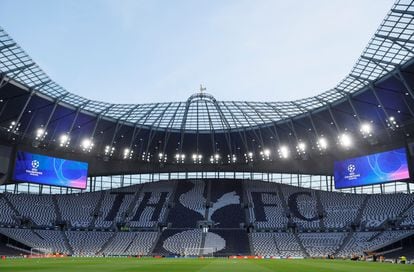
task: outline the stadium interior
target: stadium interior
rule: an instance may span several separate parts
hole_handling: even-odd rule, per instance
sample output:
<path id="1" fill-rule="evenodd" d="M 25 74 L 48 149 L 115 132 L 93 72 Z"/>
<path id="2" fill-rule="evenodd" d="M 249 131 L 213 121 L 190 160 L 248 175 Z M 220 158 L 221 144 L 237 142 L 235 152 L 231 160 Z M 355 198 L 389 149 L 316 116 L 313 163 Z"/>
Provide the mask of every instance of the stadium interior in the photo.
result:
<path id="1" fill-rule="evenodd" d="M 200 90 L 182 102 L 135 104 L 119 104 L 90 100 L 70 92 L 51 79 L 4 29 L 0 30 L 0 256 L 15 256 L 58 253 L 69 256 L 254 256 L 282 258 L 343 258 L 383 256 L 393 260 L 401 256 L 414 260 L 414 93 L 414 2 L 399 0 L 392 7 L 348 75 L 333 88 L 318 95 L 294 101 L 272 102 L 218 101 L 201 86 Z M 351 182 L 366 174 L 360 165 L 347 160 L 400 150 L 406 165 L 397 165 L 400 172 L 356 185 Z M 395 170 L 396 152 L 390 157 L 375 156 L 374 174 L 379 176 Z M 87 173 L 83 175 L 71 172 L 79 164 L 87 165 Z M 42 177 L 52 169 L 58 178 Z M 338 166 L 341 162 L 345 163 L 344 178 Z M 341 178 L 349 181 L 341 187 Z M 64 170 L 66 163 L 71 165 L 68 171 Z M 56 182 L 59 177 L 68 183 Z"/>

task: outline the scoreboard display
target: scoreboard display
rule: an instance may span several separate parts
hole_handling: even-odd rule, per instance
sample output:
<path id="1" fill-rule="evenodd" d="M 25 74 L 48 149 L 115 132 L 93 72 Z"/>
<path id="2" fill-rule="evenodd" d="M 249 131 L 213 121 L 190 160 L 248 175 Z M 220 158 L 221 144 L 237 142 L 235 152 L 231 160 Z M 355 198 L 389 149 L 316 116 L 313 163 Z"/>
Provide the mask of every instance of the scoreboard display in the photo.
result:
<path id="1" fill-rule="evenodd" d="M 408 180 L 410 177 L 408 162 L 407 157 L 407 152 L 405 148 L 401 148 L 392 150 L 354 158 L 341 161 L 334 161 L 334 168 L 335 188 L 338 189 L 369 185 L 391 182 L 396 181 Z"/>
<path id="2" fill-rule="evenodd" d="M 13 178 L 17 181 L 34 183 L 54 186 L 67 187 L 79 189 L 86 189 L 88 168 L 88 163 L 70 160 L 37 154 L 21 151 L 17 151 L 17 154 L 14 167 Z"/>

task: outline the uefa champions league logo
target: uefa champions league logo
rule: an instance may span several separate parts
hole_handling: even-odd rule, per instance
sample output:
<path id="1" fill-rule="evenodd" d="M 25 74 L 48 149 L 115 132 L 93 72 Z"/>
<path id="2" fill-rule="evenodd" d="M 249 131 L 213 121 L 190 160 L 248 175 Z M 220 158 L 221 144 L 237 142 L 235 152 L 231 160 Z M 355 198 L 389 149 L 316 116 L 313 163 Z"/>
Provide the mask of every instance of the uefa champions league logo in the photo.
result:
<path id="1" fill-rule="evenodd" d="M 37 160 L 32 160 L 31 164 L 32 166 L 32 168 L 37 169 L 40 165 L 39 161 Z"/>
<path id="2" fill-rule="evenodd" d="M 355 164 L 349 164 L 347 167 L 347 169 L 349 173 L 346 177 L 345 175 L 345 179 L 350 180 L 355 180 L 359 178 L 360 178 L 360 174 L 356 173 L 355 174 L 356 168 Z"/>
<path id="3" fill-rule="evenodd" d="M 355 172 L 356 168 L 354 164 L 349 164 L 347 168 L 347 169 L 349 172 L 351 174 Z"/>
<path id="4" fill-rule="evenodd" d="M 40 162 L 37 160 L 32 160 L 31 163 L 31 167 L 33 168 L 29 169 L 26 169 L 26 173 L 30 175 L 30 176 L 34 176 L 37 177 L 43 175 L 43 172 L 38 170 L 38 169 L 40 166 Z"/>

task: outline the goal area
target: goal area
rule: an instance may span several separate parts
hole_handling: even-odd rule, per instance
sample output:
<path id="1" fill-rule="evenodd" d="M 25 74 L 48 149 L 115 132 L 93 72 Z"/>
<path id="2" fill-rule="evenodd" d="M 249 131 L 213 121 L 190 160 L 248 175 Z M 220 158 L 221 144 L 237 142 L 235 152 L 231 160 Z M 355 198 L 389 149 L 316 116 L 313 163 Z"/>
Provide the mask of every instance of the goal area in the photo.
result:
<path id="1" fill-rule="evenodd" d="M 205 247 L 201 248 L 184 248 L 183 253 L 184 256 L 187 257 L 214 257 L 214 253 L 216 250 L 216 248 L 208 247 Z"/>
<path id="2" fill-rule="evenodd" d="M 30 256 L 33 257 L 47 257 L 53 254 L 53 250 L 50 248 L 31 248 L 30 252 Z"/>

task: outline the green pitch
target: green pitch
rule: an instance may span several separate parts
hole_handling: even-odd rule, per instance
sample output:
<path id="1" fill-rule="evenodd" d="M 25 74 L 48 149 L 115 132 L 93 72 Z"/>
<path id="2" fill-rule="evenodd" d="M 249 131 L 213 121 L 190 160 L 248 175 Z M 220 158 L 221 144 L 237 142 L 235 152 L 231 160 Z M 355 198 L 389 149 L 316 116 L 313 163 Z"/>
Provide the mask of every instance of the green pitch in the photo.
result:
<path id="1" fill-rule="evenodd" d="M 81 272 L 85 271 L 89 272 L 100 271 L 118 271 L 127 272 L 131 271 L 154 272 L 191 272 L 195 271 L 204 272 L 267 272 L 271 271 L 284 272 L 333 272 L 337 271 L 346 272 L 373 272 L 414 271 L 414 265 L 408 265 L 377 263 L 357 262 L 338 260 L 235 260 L 214 258 L 212 259 L 159 259 L 145 258 L 141 259 L 129 258 L 62 258 L 58 259 L 16 259 L 0 260 L 0 271 L 24 271 L 61 272 L 70 271 Z"/>

